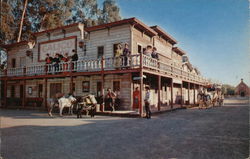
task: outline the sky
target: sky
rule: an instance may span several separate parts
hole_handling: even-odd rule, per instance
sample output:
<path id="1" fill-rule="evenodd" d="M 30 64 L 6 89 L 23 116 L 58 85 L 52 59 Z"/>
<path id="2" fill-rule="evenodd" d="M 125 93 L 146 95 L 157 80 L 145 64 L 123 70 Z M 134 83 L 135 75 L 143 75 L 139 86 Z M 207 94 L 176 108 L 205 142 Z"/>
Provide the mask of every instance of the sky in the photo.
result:
<path id="1" fill-rule="evenodd" d="M 175 38 L 178 42 L 177 46 L 185 51 L 189 57 L 190 61 L 194 66 L 198 67 L 202 74 L 204 76 L 225 84 L 237 85 L 242 77 L 245 83 L 250 84 L 250 66 L 249 35 L 249 22 L 248 20 L 249 12 L 248 0 L 116 0 L 120 8 L 122 18 L 126 18 L 135 17 L 150 26 L 153 25 L 158 25 Z"/>

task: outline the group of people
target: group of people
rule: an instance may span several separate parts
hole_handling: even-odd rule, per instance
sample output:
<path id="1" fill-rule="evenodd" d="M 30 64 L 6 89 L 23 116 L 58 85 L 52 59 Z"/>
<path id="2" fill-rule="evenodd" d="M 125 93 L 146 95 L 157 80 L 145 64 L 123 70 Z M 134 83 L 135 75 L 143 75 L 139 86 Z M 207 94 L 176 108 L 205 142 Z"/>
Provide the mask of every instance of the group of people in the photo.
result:
<path id="1" fill-rule="evenodd" d="M 115 67 L 119 68 L 121 66 L 126 66 L 124 67 L 128 66 L 129 62 L 129 57 L 131 54 L 130 49 L 129 51 L 129 46 L 126 42 L 123 47 L 122 43 L 120 43 L 116 46 L 114 54 L 115 60 L 114 64 L 115 66 Z M 122 57 L 124 58 L 121 58 Z"/>
<path id="2" fill-rule="evenodd" d="M 59 63 L 64 62 L 69 62 L 70 60 L 73 61 L 78 61 L 78 55 L 76 51 L 74 50 L 72 50 L 73 55 L 71 56 L 70 57 L 68 53 L 65 53 L 64 55 L 57 53 L 56 53 L 54 57 L 50 56 L 51 55 L 47 53 L 46 56 L 45 60 L 46 64 L 53 64 L 55 71 L 59 71 Z M 63 65 L 63 69 L 65 70 L 68 69 L 68 65 Z M 74 67 L 73 63 L 72 66 L 73 67 Z"/>
<path id="3" fill-rule="evenodd" d="M 150 104 L 151 100 L 150 89 L 147 85 L 145 88 L 145 92 L 144 101 L 145 105 L 143 106 L 145 106 L 146 118 L 149 119 L 151 118 L 151 113 Z M 136 87 L 134 92 L 133 93 L 133 109 L 138 109 L 141 103 L 139 87 Z"/>
<path id="4" fill-rule="evenodd" d="M 157 48 L 155 47 L 150 46 L 152 45 L 148 45 L 145 49 L 144 47 L 143 54 L 145 55 L 153 58 L 158 60 L 159 58 L 157 51 Z"/>
<path id="5" fill-rule="evenodd" d="M 130 61 L 129 62 L 129 57 L 131 54 L 130 49 L 129 51 L 129 46 L 126 42 L 123 46 L 122 43 L 120 43 L 117 45 L 116 46 L 114 54 L 115 59 L 114 64 L 115 67 L 118 68 L 121 66 L 123 66 L 125 67 L 129 65 Z M 148 45 L 147 47 L 143 49 L 143 54 L 147 56 L 151 57 L 158 60 L 159 58 L 159 56 L 157 52 L 157 48 L 155 47 L 150 46 L 152 45 Z"/>

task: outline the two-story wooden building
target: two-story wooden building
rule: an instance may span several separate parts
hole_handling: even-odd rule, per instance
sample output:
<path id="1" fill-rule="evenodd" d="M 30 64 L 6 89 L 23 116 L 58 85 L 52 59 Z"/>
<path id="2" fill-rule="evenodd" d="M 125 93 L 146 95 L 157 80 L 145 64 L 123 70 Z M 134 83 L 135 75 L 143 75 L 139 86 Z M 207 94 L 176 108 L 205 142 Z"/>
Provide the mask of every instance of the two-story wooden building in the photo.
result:
<path id="1" fill-rule="evenodd" d="M 193 68 L 191 64 L 183 64 L 182 56 L 186 54 L 183 50 L 175 46 L 178 42 L 171 36 L 158 26 L 148 26 L 136 18 L 132 18 L 92 27 L 86 27 L 78 23 L 39 32 L 33 34 L 37 39 L 33 42 L 22 41 L 18 43 L 1 46 L 7 50 L 8 56 L 8 63 L 7 70 L 1 74 L 1 101 L 3 106 L 8 107 L 13 106 L 44 109 L 46 106 L 46 99 L 52 97 L 56 92 L 66 93 L 73 92 L 75 96 L 80 96 L 91 93 L 98 97 L 106 93 L 107 87 L 116 91 L 121 101 L 119 109 L 124 110 L 132 110 L 133 98 L 133 92 L 135 87 L 139 87 L 141 91 L 141 97 L 143 100 L 145 84 L 150 86 L 152 97 L 152 109 L 156 111 L 180 107 L 184 104 L 195 104 L 198 89 L 206 84 L 207 80 L 201 76 L 197 70 Z M 45 58 L 47 53 L 53 56 L 56 53 L 72 55 L 72 50 L 76 51 L 79 57 L 78 61 L 61 62 L 56 70 L 53 64 L 45 65 Z M 121 56 L 119 67 L 115 62 L 118 58 L 114 58 L 115 49 L 118 43 L 128 44 L 131 54 L 126 60 Z M 159 55 L 159 61 L 143 54 L 143 49 L 148 45 L 155 46 Z M 143 107 L 140 105 L 140 113 L 143 114 Z"/>

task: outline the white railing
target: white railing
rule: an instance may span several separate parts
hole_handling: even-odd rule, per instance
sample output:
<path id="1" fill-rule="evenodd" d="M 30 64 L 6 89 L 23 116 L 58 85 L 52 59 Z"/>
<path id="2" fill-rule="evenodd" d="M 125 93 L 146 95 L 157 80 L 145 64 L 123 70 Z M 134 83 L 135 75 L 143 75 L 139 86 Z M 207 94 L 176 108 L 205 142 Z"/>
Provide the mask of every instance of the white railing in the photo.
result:
<path id="1" fill-rule="evenodd" d="M 57 64 L 40 65 L 34 66 L 29 66 L 25 68 L 24 67 L 16 68 L 12 68 L 7 70 L 7 76 L 25 76 L 23 75 L 30 76 L 37 75 L 52 74 L 66 72 L 89 72 L 105 70 L 112 70 L 124 68 L 140 68 L 140 54 L 136 54 L 126 57 L 123 56 L 119 57 L 114 57 L 98 59 L 88 60 L 82 60 L 66 62 L 61 62 Z M 198 82 L 205 83 L 209 82 L 205 78 L 201 77 L 189 72 L 185 71 L 169 61 L 170 62 L 163 62 L 159 60 L 149 57 L 151 56 L 142 55 L 142 65 L 144 69 L 149 69 L 150 71 L 154 71 L 173 76 L 177 76 L 188 80 Z M 4 72 L 0 74 L 1 77 L 5 76 Z"/>
<path id="2" fill-rule="evenodd" d="M 18 68 L 11 68 L 7 70 L 7 76 L 23 76 L 24 74 L 24 68 L 22 67 Z"/>
<path id="3" fill-rule="evenodd" d="M 46 72 L 45 67 L 45 65 L 38 65 L 36 66 L 30 66 L 26 67 L 25 74 L 25 75 L 29 76 L 36 75 L 41 75 L 46 73 L 45 70 Z"/>

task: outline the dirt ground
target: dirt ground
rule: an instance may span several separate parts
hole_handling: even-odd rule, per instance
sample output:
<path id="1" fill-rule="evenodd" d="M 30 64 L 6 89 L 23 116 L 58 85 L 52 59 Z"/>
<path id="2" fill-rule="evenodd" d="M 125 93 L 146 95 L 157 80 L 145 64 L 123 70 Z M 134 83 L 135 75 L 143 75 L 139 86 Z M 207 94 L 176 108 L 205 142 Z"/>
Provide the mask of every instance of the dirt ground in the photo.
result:
<path id="1" fill-rule="evenodd" d="M 5 159 L 105 159 L 166 159 L 170 158 L 183 159 L 246 159 L 249 155 L 249 102 L 245 99 L 236 98 L 232 99 L 227 99 L 224 106 L 201 110 L 197 109 L 183 109 L 154 116 L 149 120 L 142 118 L 127 118 L 100 116 L 91 119 L 86 117 L 79 119 L 74 116 L 68 116 L 61 118 L 57 116 L 50 118 L 45 112 L 22 110 L 12 110 L 0 109 L 1 120 L 0 122 L 1 130 L 0 155 Z"/>

